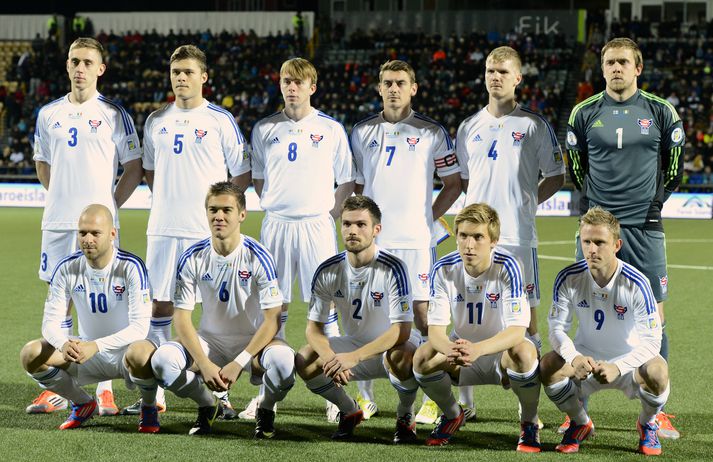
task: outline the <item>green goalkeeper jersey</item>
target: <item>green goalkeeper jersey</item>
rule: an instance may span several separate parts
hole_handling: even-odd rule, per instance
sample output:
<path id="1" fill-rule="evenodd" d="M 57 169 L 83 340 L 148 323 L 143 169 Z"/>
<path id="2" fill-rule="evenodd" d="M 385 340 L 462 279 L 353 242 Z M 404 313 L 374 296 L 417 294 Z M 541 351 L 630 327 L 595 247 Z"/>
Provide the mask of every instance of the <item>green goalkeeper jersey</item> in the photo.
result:
<path id="1" fill-rule="evenodd" d="M 575 106 L 569 118 L 566 142 L 570 175 L 576 187 L 582 191 L 581 214 L 594 205 L 599 205 L 613 213 L 622 225 L 662 231 L 661 210 L 664 202 L 681 181 L 683 170 L 683 152 L 685 136 L 681 120 L 673 106 L 668 101 L 639 89 L 632 97 L 622 102 L 617 102 L 604 92 L 595 95 Z"/>

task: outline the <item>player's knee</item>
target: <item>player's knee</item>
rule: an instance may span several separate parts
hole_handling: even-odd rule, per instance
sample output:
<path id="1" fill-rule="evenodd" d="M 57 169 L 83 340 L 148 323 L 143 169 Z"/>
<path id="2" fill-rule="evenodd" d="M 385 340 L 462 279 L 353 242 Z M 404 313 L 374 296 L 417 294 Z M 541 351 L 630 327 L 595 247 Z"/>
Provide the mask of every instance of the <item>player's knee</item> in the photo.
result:
<path id="1" fill-rule="evenodd" d="M 283 345 L 275 345 L 268 348 L 263 354 L 263 364 L 269 376 L 277 378 L 277 380 L 282 387 L 289 386 L 291 387 L 294 383 L 295 367 L 295 356 L 294 352 L 290 347 Z"/>
<path id="2" fill-rule="evenodd" d="M 168 301 L 154 301 L 152 305 L 152 316 L 157 317 L 168 317 L 173 315 L 174 310 L 174 306 L 172 302 Z"/>
<path id="3" fill-rule="evenodd" d="M 559 370 L 560 371 L 565 364 L 564 360 L 558 354 L 553 351 L 547 353 L 540 359 L 539 364 L 540 376 L 543 383 L 547 384 L 551 384 L 553 379 Z"/>
<path id="4" fill-rule="evenodd" d="M 666 361 L 659 357 L 656 357 L 642 366 L 639 371 L 647 386 L 656 394 L 662 393 L 667 387 L 669 380 L 668 367 Z"/>
<path id="5" fill-rule="evenodd" d="M 518 369 L 523 369 L 522 372 L 529 370 L 534 366 L 537 361 L 537 350 L 531 342 L 527 341 L 522 341 L 522 342 L 514 346 L 508 350 L 508 354 L 513 362 L 515 367 Z"/>
<path id="6" fill-rule="evenodd" d="M 129 346 L 124 356 L 125 362 L 128 367 L 130 372 L 134 375 L 139 371 L 149 369 L 151 368 L 151 358 L 156 349 L 153 343 L 145 340 L 133 343 Z"/>
<path id="7" fill-rule="evenodd" d="M 298 352 L 294 359 L 297 373 L 305 380 L 312 378 L 311 371 L 315 368 L 318 357 L 314 350 L 308 345 L 306 345 Z"/>
<path id="8" fill-rule="evenodd" d="M 387 351 L 386 360 L 390 371 L 401 380 L 405 380 L 412 376 L 413 366 L 413 350 L 406 348 L 400 348 L 396 347 Z"/>
<path id="9" fill-rule="evenodd" d="M 25 344 L 20 353 L 20 359 L 23 367 L 26 371 L 31 373 L 36 372 L 36 368 L 43 362 L 37 360 L 42 356 L 42 340 L 33 340 Z"/>
<path id="10" fill-rule="evenodd" d="M 156 350 L 151 358 L 151 366 L 153 373 L 157 380 L 167 387 L 171 386 L 182 370 L 188 367 L 186 355 L 182 346 L 175 342 L 166 342 Z"/>
<path id="11" fill-rule="evenodd" d="M 431 347 L 429 343 L 425 343 L 418 348 L 414 354 L 413 359 L 413 371 L 417 373 L 422 374 L 428 373 L 428 365 L 429 361 L 435 357 L 436 351 Z"/>

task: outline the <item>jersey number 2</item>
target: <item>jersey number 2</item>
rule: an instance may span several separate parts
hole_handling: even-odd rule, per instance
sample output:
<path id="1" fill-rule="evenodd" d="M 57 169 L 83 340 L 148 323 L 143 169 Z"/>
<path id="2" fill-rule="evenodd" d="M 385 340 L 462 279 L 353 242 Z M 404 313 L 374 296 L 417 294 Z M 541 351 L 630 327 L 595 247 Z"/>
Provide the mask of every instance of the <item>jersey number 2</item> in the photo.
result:
<path id="1" fill-rule="evenodd" d="M 362 305 L 362 300 L 358 298 L 353 300 L 352 305 L 356 307 L 353 314 L 353 318 L 359 320 L 363 319 L 360 313 L 360 312 Z"/>

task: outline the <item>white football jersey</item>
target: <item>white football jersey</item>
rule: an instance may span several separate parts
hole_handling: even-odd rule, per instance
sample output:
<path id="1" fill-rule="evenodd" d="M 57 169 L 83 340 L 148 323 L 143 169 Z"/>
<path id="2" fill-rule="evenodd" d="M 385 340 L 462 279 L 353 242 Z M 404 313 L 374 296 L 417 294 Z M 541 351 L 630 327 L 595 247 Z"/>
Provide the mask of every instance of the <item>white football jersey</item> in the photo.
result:
<path id="1" fill-rule="evenodd" d="M 252 178 L 265 180 L 259 204 L 263 210 L 292 218 L 308 217 L 326 214 L 334 207 L 334 183 L 341 184 L 354 180 L 353 163 L 351 152 L 345 130 L 339 122 L 314 108 L 311 113 L 299 121 L 292 120 L 282 111 L 267 117 L 257 122 L 251 134 L 252 156 Z"/>
<path id="2" fill-rule="evenodd" d="M 564 174 L 565 168 L 560 147 L 554 131 L 546 120 L 540 115 L 518 105 L 510 114 L 497 118 L 493 116 L 484 108 L 461 123 L 456 136 L 456 150 L 461 169 L 461 176 L 469 181 L 465 204 L 486 203 L 498 212 L 501 224 L 500 243 L 530 247 L 537 247 L 535 219 L 538 203 L 538 193 L 539 173 L 546 177 Z"/>
<path id="3" fill-rule="evenodd" d="M 382 210 L 382 231 L 377 238 L 377 243 L 382 247 L 392 249 L 423 249 L 431 247 L 431 235 L 434 170 L 442 177 L 454 174 L 460 171 L 450 136 L 442 125 L 412 110 L 405 119 L 394 124 L 387 122 L 381 113 L 362 120 L 354 126 L 351 136 L 351 143 L 357 170 L 357 183 L 365 185 L 363 194 L 372 198 Z"/>
<path id="4" fill-rule="evenodd" d="M 431 294 L 428 313 L 428 325 L 447 326 L 453 324 L 452 334 L 475 343 L 488 339 L 510 326 L 530 326 L 530 308 L 526 292 L 524 291 L 522 273 L 519 263 L 511 254 L 504 250 L 496 247 L 491 254 L 491 266 L 475 279 L 466 273 L 460 254 L 456 251 L 441 258 L 434 266 L 431 273 Z"/>
<path id="5" fill-rule="evenodd" d="M 224 109 L 205 100 L 202 105 L 193 109 L 182 109 L 171 103 L 148 116 L 144 129 L 144 145 L 143 168 L 154 171 L 151 210 L 146 234 L 184 238 L 203 238 L 210 234 L 205 214 L 204 201 L 210 185 L 228 179 L 228 172 L 233 176 L 238 176 L 249 171 L 249 162 L 244 156 L 244 138 L 232 114 Z"/>
<path id="6" fill-rule="evenodd" d="M 56 267 L 51 278 L 47 298 L 45 302 L 42 329 L 43 337 L 53 346 L 59 350 L 69 339 L 62 325 L 66 318 L 68 302 L 72 301 L 77 315 L 79 336 L 83 340 L 95 340 L 100 351 L 116 350 L 127 346 L 133 342 L 146 338 L 148 333 L 151 313 L 151 297 L 147 272 L 143 262 L 139 257 L 119 249 L 113 249 L 113 255 L 110 263 L 103 270 L 90 267 L 81 250 L 63 259 Z"/>
<path id="7" fill-rule="evenodd" d="M 660 319 L 655 298 L 646 276 L 632 266 L 619 260 L 617 269 L 609 283 L 604 287 L 599 287 L 592 277 L 584 259 L 561 270 L 554 282 L 553 302 L 549 317 L 549 336 L 552 347 L 568 364 L 580 353 L 577 349 L 581 347 L 588 354 L 595 354 L 595 360 L 614 361 L 622 375 L 642 365 L 659 353 L 662 334 Z M 578 326 L 574 342 L 568 336 L 575 314 L 578 320 Z"/>
<path id="8" fill-rule="evenodd" d="M 334 302 L 343 330 L 343 334 L 364 344 L 371 342 L 384 333 L 394 323 L 411 323 L 413 319 L 412 303 L 408 283 L 408 278 L 405 264 L 392 254 L 379 248 L 370 264 L 356 269 L 350 265 L 345 251 L 328 259 L 319 266 L 313 279 L 312 290 L 308 319 L 315 322 L 328 323 L 330 308 Z"/>
<path id="9" fill-rule="evenodd" d="M 176 289 L 173 302 L 177 309 L 193 310 L 196 303 L 196 293 L 198 289 L 202 298 L 202 314 L 198 331 L 201 336 L 233 337 L 248 340 L 253 336 L 263 321 L 262 310 L 282 306 L 282 295 L 279 289 L 273 257 L 264 246 L 248 236 L 241 235 L 241 242 L 231 254 L 224 257 L 214 251 L 210 238 L 198 242 L 185 251 L 179 260 L 176 279 Z"/>
<path id="10" fill-rule="evenodd" d="M 122 107 L 98 93 L 83 104 L 72 104 L 67 95 L 42 107 L 38 115 L 34 139 L 34 160 L 48 163 L 50 167 L 50 181 L 42 221 L 42 230 L 75 230 L 81 212 L 86 206 L 96 203 L 104 205 L 111 211 L 118 228 L 118 218 L 114 196 L 118 162 L 122 164 L 141 157 L 141 148 L 132 119 Z"/>

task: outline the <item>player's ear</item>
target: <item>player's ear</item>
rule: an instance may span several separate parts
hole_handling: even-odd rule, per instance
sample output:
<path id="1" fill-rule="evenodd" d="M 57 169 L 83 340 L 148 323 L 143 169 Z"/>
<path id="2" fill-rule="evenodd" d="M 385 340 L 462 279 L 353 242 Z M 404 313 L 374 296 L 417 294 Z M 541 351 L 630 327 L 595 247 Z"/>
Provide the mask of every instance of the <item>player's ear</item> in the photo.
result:
<path id="1" fill-rule="evenodd" d="M 617 239 L 615 243 L 615 254 L 618 253 L 621 248 L 623 244 L 623 242 L 621 239 Z"/>
<path id="2" fill-rule="evenodd" d="M 418 84 L 415 82 L 413 82 L 411 86 L 410 96 L 415 96 L 417 92 L 418 88 Z"/>
<path id="3" fill-rule="evenodd" d="M 208 78 L 208 73 L 206 72 L 202 72 L 201 77 L 201 81 L 203 84 L 207 82 Z"/>
<path id="4" fill-rule="evenodd" d="M 247 216 L 247 211 L 248 210 L 244 209 L 239 212 L 239 219 L 238 217 L 239 223 L 243 223 L 245 220 Z"/>
<path id="5" fill-rule="evenodd" d="M 102 62 L 98 67 L 97 76 L 102 76 L 105 72 L 106 68 L 106 64 Z"/>
<path id="6" fill-rule="evenodd" d="M 310 86 L 310 95 L 312 95 L 316 92 L 317 86 L 317 84 L 315 83 L 311 83 Z"/>
<path id="7" fill-rule="evenodd" d="M 381 223 L 377 223 L 379 224 L 374 225 L 374 236 L 377 236 L 380 232 L 382 228 L 382 227 Z"/>
<path id="8" fill-rule="evenodd" d="M 117 232 L 116 228 L 112 226 L 110 233 L 110 237 L 111 241 L 113 241 L 115 240 L 117 236 Z"/>

